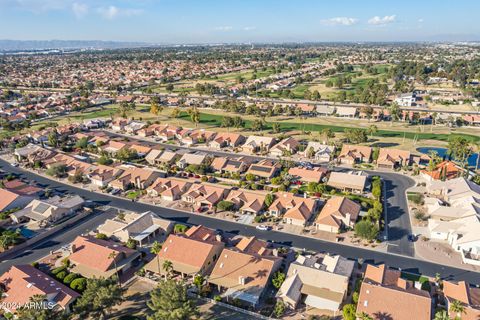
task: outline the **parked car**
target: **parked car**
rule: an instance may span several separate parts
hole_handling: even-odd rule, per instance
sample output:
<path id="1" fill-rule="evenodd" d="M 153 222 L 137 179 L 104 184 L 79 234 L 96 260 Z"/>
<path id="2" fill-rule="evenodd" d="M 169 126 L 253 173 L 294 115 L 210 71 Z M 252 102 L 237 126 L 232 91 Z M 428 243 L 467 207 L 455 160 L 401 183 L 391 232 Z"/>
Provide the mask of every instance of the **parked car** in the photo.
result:
<path id="1" fill-rule="evenodd" d="M 271 229 L 271 227 L 264 225 L 260 225 L 256 226 L 256 229 L 263 231 L 267 231 Z"/>

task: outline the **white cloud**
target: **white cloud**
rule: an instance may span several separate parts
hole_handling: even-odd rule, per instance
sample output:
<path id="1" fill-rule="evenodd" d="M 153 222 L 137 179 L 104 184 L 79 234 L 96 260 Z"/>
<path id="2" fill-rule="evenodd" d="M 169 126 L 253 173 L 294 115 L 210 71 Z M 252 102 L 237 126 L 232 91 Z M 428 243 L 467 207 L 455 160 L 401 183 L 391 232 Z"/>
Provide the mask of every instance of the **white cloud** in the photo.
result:
<path id="1" fill-rule="evenodd" d="M 395 22 L 396 20 L 396 15 L 389 15 L 391 16 L 386 16 L 382 17 L 376 16 L 368 20 L 368 24 L 375 25 L 384 25 Z"/>
<path id="2" fill-rule="evenodd" d="M 234 28 L 231 26 L 217 26 L 219 27 L 215 27 L 215 30 L 220 31 L 230 31 Z"/>
<path id="3" fill-rule="evenodd" d="M 105 18 L 105 19 L 112 20 L 120 16 L 127 17 L 139 15 L 143 13 L 143 10 L 139 9 L 123 8 L 119 8 L 115 6 L 111 5 L 107 7 L 101 7 L 97 9 L 97 12 Z"/>
<path id="4" fill-rule="evenodd" d="M 423 23 L 425 21 L 423 20 L 425 19 L 422 18 L 418 19 L 419 24 L 420 23 Z"/>
<path id="5" fill-rule="evenodd" d="M 335 17 L 329 19 L 321 20 L 322 24 L 332 26 L 338 25 L 349 26 L 356 24 L 358 21 L 359 20 L 355 18 L 345 17 Z"/>
<path id="6" fill-rule="evenodd" d="M 256 29 L 256 27 L 254 26 L 247 26 L 242 29 L 245 31 L 252 31 Z"/>
<path id="7" fill-rule="evenodd" d="M 76 2 L 72 4 L 72 10 L 75 16 L 79 19 L 83 17 L 87 14 L 89 9 L 87 4 L 79 3 Z"/>

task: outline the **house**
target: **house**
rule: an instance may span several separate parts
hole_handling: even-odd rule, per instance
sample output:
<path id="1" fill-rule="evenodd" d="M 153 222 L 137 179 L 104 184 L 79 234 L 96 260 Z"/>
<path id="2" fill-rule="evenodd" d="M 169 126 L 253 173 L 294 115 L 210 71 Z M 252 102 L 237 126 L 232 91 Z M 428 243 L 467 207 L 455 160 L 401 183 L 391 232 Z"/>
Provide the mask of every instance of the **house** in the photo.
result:
<path id="1" fill-rule="evenodd" d="M 331 172 L 327 185 L 334 188 L 344 191 L 356 192 L 360 193 L 364 191 L 366 183 L 366 176 L 359 173 L 358 174 L 352 173 L 335 172 Z"/>
<path id="2" fill-rule="evenodd" d="M 112 131 L 121 132 L 125 131 L 125 127 L 129 124 L 129 120 L 127 119 L 119 118 L 112 121 L 111 126 Z"/>
<path id="3" fill-rule="evenodd" d="M 247 169 L 247 174 L 253 174 L 256 176 L 264 178 L 269 179 L 275 176 L 279 172 L 281 168 L 281 164 L 278 162 L 274 160 L 266 159 L 264 159 L 256 163 L 251 164 L 248 170 Z"/>
<path id="4" fill-rule="evenodd" d="M 12 220 L 17 223 L 26 220 L 36 221 L 40 224 L 45 224 L 54 223 L 82 208 L 84 201 L 80 196 L 76 195 L 77 196 L 71 196 L 65 197 L 55 196 L 46 200 L 34 199 L 24 208 L 11 214 Z"/>
<path id="5" fill-rule="evenodd" d="M 427 185 L 427 190 L 432 197 L 426 197 L 425 202 L 429 215 L 428 224 L 429 235 L 433 239 L 446 241 L 454 250 L 460 253 L 464 263 L 480 266 L 480 235 L 478 231 L 480 227 L 480 217 L 477 212 L 480 212 L 480 186 L 462 177 L 444 181 L 435 180 Z"/>
<path id="6" fill-rule="evenodd" d="M 208 158 L 206 154 L 200 153 L 185 153 L 177 162 L 177 166 L 182 169 L 186 169 L 189 165 L 200 166 L 206 163 L 207 159 Z"/>
<path id="7" fill-rule="evenodd" d="M 310 219 L 314 216 L 318 208 L 317 202 L 315 199 L 300 197 L 288 192 L 278 192 L 274 194 L 274 200 L 268 209 L 268 214 L 278 217 L 283 217 L 283 223 L 290 224 L 301 226 L 305 226 Z"/>
<path id="8" fill-rule="evenodd" d="M 398 106 L 403 107 L 407 107 L 416 106 L 416 104 L 417 98 L 415 93 L 405 93 L 399 95 L 395 98 L 394 102 L 398 104 Z"/>
<path id="9" fill-rule="evenodd" d="M 249 166 L 249 162 L 243 159 L 243 157 L 236 158 L 222 157 L 215 157 L 212 162 L 210 166 L 214 171 L 222 173 L 228 172 L 229 173 L 235 173 L 240 174 L 246 171 Z"/>
<path id="10" fill-rule="evenodd" d="M 211 147 L 217 149 L 221 149 L 227 147 L 234 148 L 239 146 L 245 141 L 245 137 L 242 135 L 237 133 L 225 132 L 221 132 L 216 135 L 208 144 Z"/>
<path id="11" fill-rule="evenodd" d="M 146 124 L 140 121 L 138 121 L 132 120 L 131 122 L 124 126 L 124 131 L 125 131 L 130 134 L 136 134 L 137 132 L 138 131 L 142 129 L 146 126 Z M 112 128 L 114 131 L 113 127 L 113 123 L 112 126 Z M 121 131 L 123 131 L 122 129 Z"/>
<path id="12" fill-rule="evenodd" d="M 31 164 L 33 164 L 38 161 L 42 162 L 42 161 L 54 156 L 55 152 L 44 148 L 38 145 L 28 143 L 25 147 L 15 148 L 14 155 L 19 162 L 26 160 Z"/>
<path id="13" fill-rule="evenodd" d="M 449 310 L 449 315 L 451 319 L 460 318 L 463 320 L 476 320 L 480 319 L 480 288 L 476 287 L 470 287 L 466 282 L 462 281 L 457 283 L 450 281 L 443 281 L 443 293 L 447 301 L 447 310 Z M 460 314 L 457 314 L 451 311 L 450 306 L 453 301 L 458 301 L 464 307 L 464 311 Z"/>
<path id="14" fill-rule="evenodd" d="M 38 196 L 40 196 L 45 192 L 42 188 L 32 185 L 27 184 L 24 182 L 18 179 L 12 179 L 14 180 L 7 181 L 3 181 L 3 185 L 5 190 L 12 192 L 20 196 L 28 197 L 33 199 L 34 198 Z M 8 200 L 8 197 L 4 197 L 7 198 Z"/>
<path id="15" fill-rule="evenodd" d="M 70 246 L 70 255 L 67 257 L 72 265 L 71 271 L 80 274 L 85 277 L 90 278 L 97 277 L 109 278 L 115 275 L 120 276 L 128 271 L 141 256 L 140 252 L 126 247 L 116 242 L 99 239 L 89 236 L 78 236 Z"/>
<path id="16" fill-rule="evenodd" d="M 333 146 L 326 145 L 322 143 L 311 141 L 309 141 L 305 150 L 302 155 L 307 158 L 314 159 L 316 162 L 321 163 L 326 163 L 331 161 L 335 152 L 336 148 L 337 147 Z"/>
<path id="17" fill-rule="evenodd" d="M 138 156 L 140 157 L 144 157 L 153 149 L 149 147 L 139 144 L 133 144 L 129 145 L 129 147 L 130 150 L 134 150 L 136 151 Z"/>
<path id="18" fill-rule="evenodd" d="M 210 131 L 208 131 L 204 129 L 197 129 L 193 130 L 189 130 L 180 136 L 180 142 L 188 146 L 190 146 L 199 143 L 207 143 L 211 141 L 216 135 L 216 132 Z"/>
<path id="19" fill-rule="evenodd" d="M 109 155 L 113 157 L 115 157 L 118 152 L 123 149 L 128 147 L 127 143 L 122 142 L 113 140 L 109 140 L 108 142 L 101 147 L 101 149 L 107 153 Z"/>
<path id="20" fill-rule="evenodd" d="M 151 165 L 157 165 L 157 159 L 161 158 L 160 157 L 163 152 L 163 150 L 156 149 L 152 149 L 145 157 L 145 160 Z"/>
<path id="21" fill-rule="evenodd" d="M 30 265 L 16 265 L 9 268 L 0 278 L 0 284 L 2 288 L 2 309 L 7 313 L 16 313 L 18 307 L 25 305 L 30 302 L 35 295 L 40 295 L 45 297 L 47 306 L 63 310 L 67 312 L 71 312 L 73 303 L 80 295 L 76 292 L 38 269 Z"/>
<path id="22" fill-rule="evenodd" d="M 117 168 L 104 165 L 98 165 L 86 174 L 86 175 L 90 180 L 92 184 L 96 186 L 101 188 L 106 187 L 109 183 L 117 178 L 124 170 Z"/>
<path id="23" fill-rule="evenodd" d="M 33 196 L 23 195 L 19 194 L 19 193 L 0 188 L 0 212 L 8 211 L 9 210 L 18 208 L 19 209 L 23 208 L 31 202 L 34 198 Z"/>
<path id="24" fill-rule="evenodd" d="M 344 144 L 340 153 L 337 159 L 339 163 L 344 164 L 348 164 L 352 165 L 358 163 L 366 162 L 370 162 L 371 157 L 372 153 L 372 148 L 366 146 L 348 145 Z"/>
<path id="25" fill-rule="evenodd" d="M 166 178 L 157 178 L 147 189 L 147 194 L 153 197 L 161 197 L 161 199 L 168 201 L 172 201 L 179 200 L 183 194 L 189 190 L 192 185 L 192 183 L 188 180 L 171 177 Z"/>
<path id="26" fill-rule="evenodd" d="M 104 224 L 98 227 L 97 231 L 108 236 L 110 238 L 126 243 L 129 239 L 133 239 L 141 248 L 144 243 L 150 243 L 150 239 L 153 239 L 157 237 L 164 237 L 171 232 L 173 228 L 173 222 L 161 218 L 151 211 L 147 211 L 141 214 L 135 213 L 129 213 L 124 215 L 123 219 L 115 218 L 117 219 L 107 219 Z"/>
<path id="27" fill-rule="evenodd" d="M 296 139 L 292 137 L 288 137 L 273 146 L 270 150 L 270 155 L 276 157 L 290 156 L 296 153 L 300 145 L 300 144 Z"/>
<path id="28" fill-rule="evenodd" d="M 267 193 L 268 192 L 262 191 L 252 191 L 241 189 L 231 190 L 225 200 L 234 203 L 234 209 L 238 210 L 242 213 L 253 214 L 255 215 L 262 212 L 264 208 L 264 203 Z"/>
<path id="29" fill-rule="evenodd" d="M 256 238 L 254 235 L 250 237 L 241 237 L 240 241 L 235 245 L 235 248 L 240 251 L 246 253 L 253 255 L 260 256 L 268 258 L 273 259 L 279 258 L 277 249 L 272 249 L 269 242 L 264 241 Z"/>
<path id="30" fill-rule="evenodd" d="M 335 316 L 339 314 L 341 305 L 347 295 L 349 282 L 353 272 L 355 262 L 344 258 L 338 255 L 323 255 L 307 256 L 299 255 L 296 260 L 290 264 L 286 278 L 276 295 L 280 299 L 291 309 L 296 309 L 300 301 L 304 301 L 307 306 L 331 313 Z"/>
<path id="31" fill-rule="evenodd" d="M 194 208 L 200 208 L 204 207 L 211 208 L 220 201 L 225 199 L 231 188 L 219 185 L 207 183 L 203 183 L 201 184 L 195 184 L 185 193 L 181 197 L 182 201 L 193 204 Z"/>
<path id="32" fill-rule="evenodd" d="M 437 180 L 450 180 L 459 177 L 462 173 L 464 171 L 453 162 L 449 161 L 444 161 L 435 166 L 435 167 L 432 171 L 428 170 L 422 170 L 420 175 L 428 181 Z"/>
<path id="33" fill-rule="evenodd" d="M 415 284 L 408 280 L 401 278 L 401 271 L 389 269 L 384 265 L 375 266 L 373 265 L 367 265 L 363 282 L 361 286 L 357 307 L 357 313 L 364 312 L 370 316 L 382 319 L 411 320 L 413 315 L 416 320 L 432 320 L 432 300 L 428 292 L 420 289 L 418 283 Z"/>
<path id="34" fill-rule="evenodd" d="M 156 157 L 155 162 L 158 165 L 170 165 L 176 162 L 177 160 L 180 156 L 176 153 L 172 151 L 166 150 L 160 155 L 161 156 Z"/>
<path id="35" fill-rule="evenodd" d="M 353 228 L 353 227 L 357 220 L 361 209 L 361 206 L 355 202 L 345 197 L 339 196 L 334 196 L 328 200 L 320 212 L 314 224 L 317 230 L 327 231 L 328 232 L 337 233 L 344 228 Z"/>
<path id="36" fill-rule="evenodd" d="M 156 178 L 160 176 L 160 172 L 156 171 L 147 168 L 127 167 L 123 172 L 116 180 L 111 181 L 108 185 L 113 188 L 119 189 L 124 191 L 131 187 L 139 189 L 144 189 L 151 185 Z"/>
<path id="37" fill-rule="evenodd" d="M 316 112 L 316 107 L 315 105 L 305 104 L 299 104 L 295 107 L 301 110 L 302 114 L 307 115 L 311 115 Z"/>
<path id="38" fill-rule="evenodd" d="M 158 274 L 165 274 L 169 271 L 164 269 L 164 261 L 170 261 L 172 264 L 172 270 L 184 277 L 186 276 L 193 277 L 198 274 L 203 275 L 208 275 L 212 269 L 220 254 L 224 247 L 221 237 L 215 233 L 215 231 L 202 226 L 193 226 L 183 234 L 172 234 L 168 236 L 156 258 L 149 262 L 145 267 L 146 271 Z"/>
<path id="39" fill-rule="evenodd" d="M 292 176 L 293 178 L 306 183 L 313 182 L 317 183 L 321 182 L 328 172 L 328 169 L 327 169 L 323 167 L 314 167 L 310 168 L 300 167 L 293 167 L 289 169 L 288 174 Z"/>
<path id="40" fill-rule="evenodd" d="M 411 155 L 409 151 L 402 150 L 396 149 L 380 148 L 378 158 L 376 162 L 378 168 L 384 168 L 391 169 L 400 168 L 405 166 L 409 166 L 411 163 Z"/>
<path id="41" fill-rule="evenodd" d="M 462 119 L 463 119 L 464 122 L 470 126 L 480 126 L 480 115 L 464 115 Z"/>
<path id="42" fill-rule="evenodd" d="M 236 300 L 240 302 L 254 307 L 258 305 L 259 301 L 266 291 L 271 275 L 281 266 L 281 259 L 271 259 L 240 251 L 233 248 L 225 248 L 220 254 L 208 279 L 209 283 L 217 286 L 222 296 L 229 300 Z"/>
<path id="43" fill-rule="evenodd" d="M 357 115 L 357 111 L 358 111 L 356 107 L 349 107 L 339 106 L 337 107 L 336 108 L 336 115 L 339 117 L 349 118 L 353 118 Z"/>
<path id="44" fill-rule="evenodd" d="M 317 105 L 316 108 L 316 114 L 319 116 L 331 116 L 335 113 L 335 109 L 336 110 L 334 106 L 326 105 Z"/>
<path id="45" fill-rule="evenodd" d="M 268 152 L 270 149 L 274 144 L 276 140 L 276 139 L 272 137 L 262 136 L 254 136 L 252 135 L 247 138 L 246 142 L 242 145 L 242 150 L 245 152 L 252 154 L 266 152 Z"/>

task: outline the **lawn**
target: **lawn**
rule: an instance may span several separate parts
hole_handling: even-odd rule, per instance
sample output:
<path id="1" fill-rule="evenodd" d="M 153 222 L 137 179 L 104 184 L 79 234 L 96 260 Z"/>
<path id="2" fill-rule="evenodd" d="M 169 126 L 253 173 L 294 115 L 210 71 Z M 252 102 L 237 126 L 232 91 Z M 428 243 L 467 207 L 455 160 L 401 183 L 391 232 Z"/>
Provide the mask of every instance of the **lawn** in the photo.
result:
<path id="1" fill-rule="evenodd" d="M 454 134 L 424 133 L 409 132 L 386 130 L 380 130 L 373 136 L 376 138 L 399 138 L 414 139 L 416 136 L 418 140 L 430 140 L 447 141 L 452 136 L 462 136 L 473 142 L 474 141 L 480 141 L 480 136 L 465 134 Z M 320 124 L 293 122 L 289 122 L 279 122 L 281 131 L 291 131 L 295 130 L 306 131 L 319 131 L 328 128 L 337 133 L 343 133 L 346 128 L 350 128 L 353 126 L 339 126 Z M 223 116 L 214 114 L 204 113 L 200 113 L 200 123 L 210 126 L 220 127 Z M 190 121 L 190 118 L 186 112 L 182 112 L 179 118 Z M 246 129 L 250 129 L 252 124 L 252 120 L 244 119 Z M 265 130 L 271 130 L 274 122 L 267 122 L 265 125 Z"/>
<path id="2" fill-rule="evenodd" d="M 415 282 L 420 282 L 422 286 L 422 289 L 425 290 L 429 291 L 430 289 L 430 281 L 428 277 L 411 273 L 405 272 L 401 272 L 401 278 Z"/>

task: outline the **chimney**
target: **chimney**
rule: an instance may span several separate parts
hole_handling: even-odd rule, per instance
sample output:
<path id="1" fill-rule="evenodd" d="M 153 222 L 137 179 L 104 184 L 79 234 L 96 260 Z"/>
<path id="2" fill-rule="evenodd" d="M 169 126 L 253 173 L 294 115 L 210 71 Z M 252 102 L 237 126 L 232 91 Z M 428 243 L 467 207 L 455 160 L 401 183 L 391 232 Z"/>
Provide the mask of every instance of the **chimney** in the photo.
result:
<path id="1" fill-rule="evenodd" d="M 246 281 L 245 277 L 241 276 L 239 276 L 239 284 L 241 285 L 245 285 Z"/>
<path id="2" fill-rule="evenodd" d="M 279 255 L 278 248 L 277 250 L 276 248 L 272 250 L 272 252 L 273 256 L 278 257 Z"/>
<path id="3" fill-rule="evenodd" d="M 216 241 L 221 242 L 222 242 L 222 236 L 217 234 L 215 238 L 216 238 Z"/>
<path id="4" fill-rule="evenodd" d="M 71 244 L 70 248 L 70 252 L 73 253 L 76 251 L 76 245 L 75 244 Z"/>

